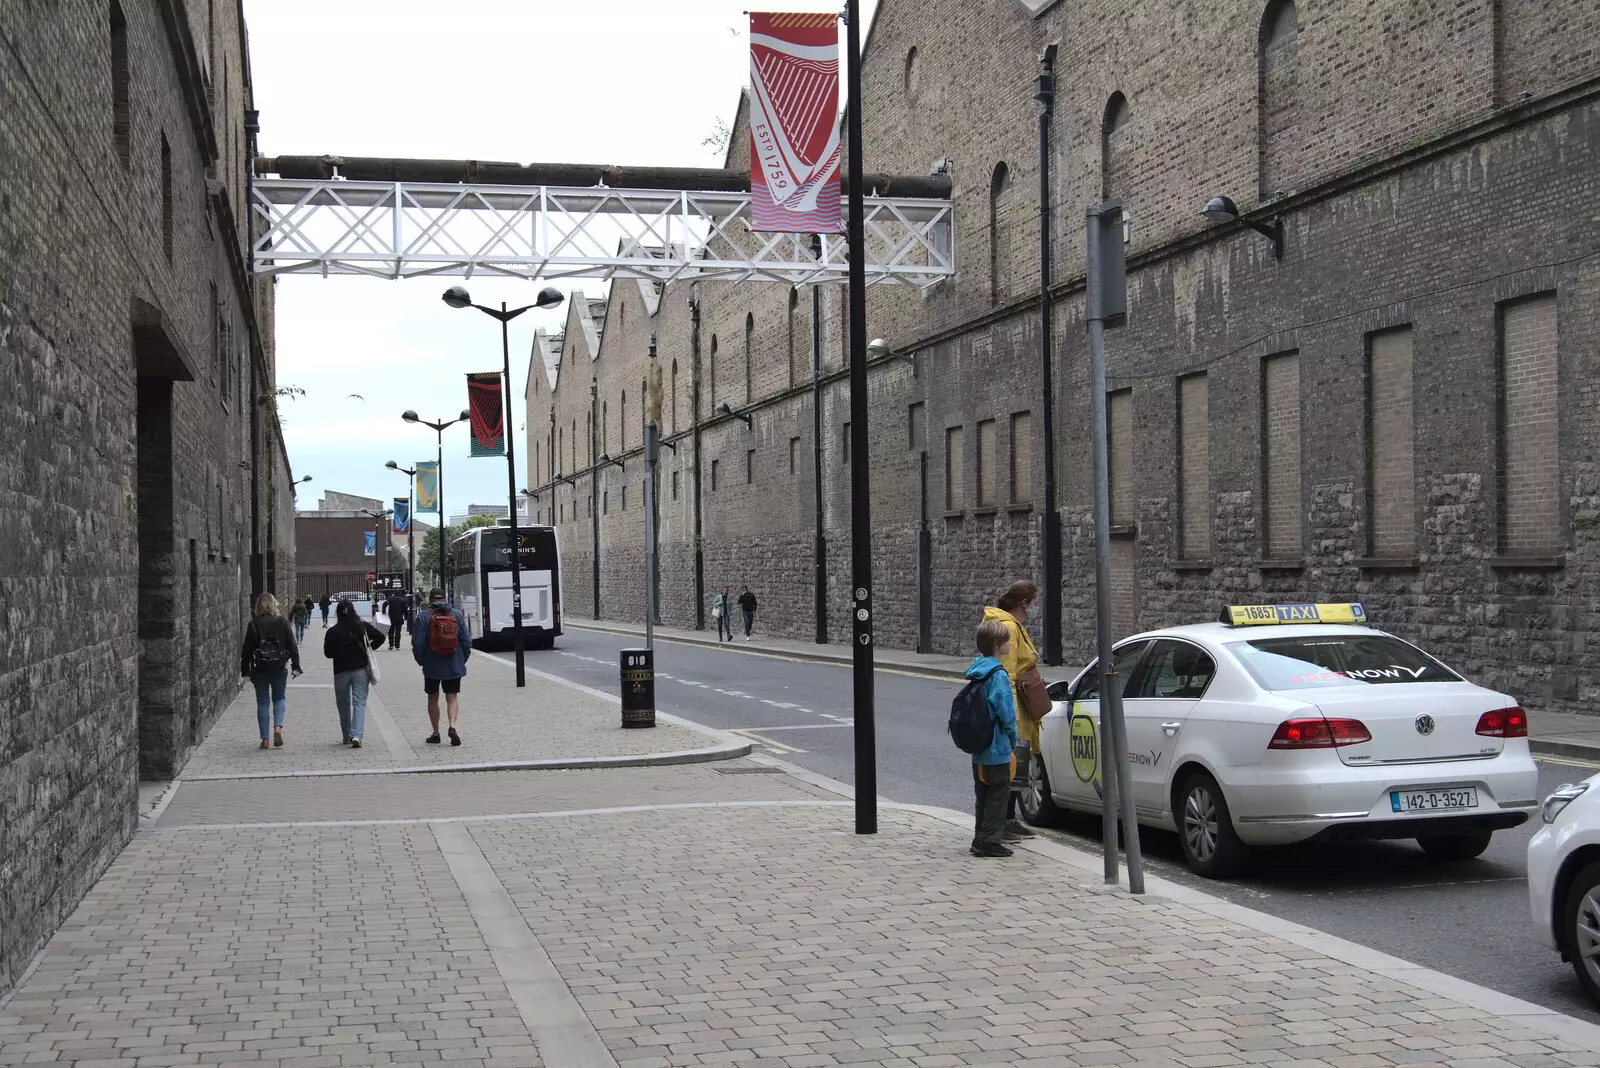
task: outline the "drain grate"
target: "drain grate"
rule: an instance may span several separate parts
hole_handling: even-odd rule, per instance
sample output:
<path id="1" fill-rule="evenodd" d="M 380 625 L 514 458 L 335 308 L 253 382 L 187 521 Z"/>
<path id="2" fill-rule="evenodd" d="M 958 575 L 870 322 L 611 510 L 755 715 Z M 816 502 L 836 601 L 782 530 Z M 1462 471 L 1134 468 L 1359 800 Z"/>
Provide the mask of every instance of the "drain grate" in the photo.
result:
<path id="1" fill-rule="evenodd" d="M 717 773 L 730 775 L 745 774 L 786 774 L 785 769 L 762 766 L 741 766 L 739 767 L 721 767 L 714 769 Z"/>

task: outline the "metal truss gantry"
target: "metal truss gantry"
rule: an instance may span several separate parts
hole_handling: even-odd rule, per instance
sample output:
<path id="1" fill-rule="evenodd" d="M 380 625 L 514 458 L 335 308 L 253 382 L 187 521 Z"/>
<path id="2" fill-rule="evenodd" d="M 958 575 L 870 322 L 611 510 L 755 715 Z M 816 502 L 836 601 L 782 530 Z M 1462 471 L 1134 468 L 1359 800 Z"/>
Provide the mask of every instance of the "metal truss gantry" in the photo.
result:
<path id="1" fill-rule="evenodd" d="M 280 178 L 255 179 L 252 206 L 259 225 L 252 263 L 257 274 L 352 274 L 394 279 L 431 275 L 503 276 L 533 279 L 584 278 L 638 278 L 666 282 L 683 279 L 762 280 L 798 285 L 845 282 L 849 274 L 844 235 L 823 238 L 821 259 L 812 254 L 809 235 L 751 233 L 749 228 L 750 193 L 730 192 Z M 925 287 L 954 275 L 951 202 L 942 198 L 866 197 L 867 284 L 899 284 Z"/>

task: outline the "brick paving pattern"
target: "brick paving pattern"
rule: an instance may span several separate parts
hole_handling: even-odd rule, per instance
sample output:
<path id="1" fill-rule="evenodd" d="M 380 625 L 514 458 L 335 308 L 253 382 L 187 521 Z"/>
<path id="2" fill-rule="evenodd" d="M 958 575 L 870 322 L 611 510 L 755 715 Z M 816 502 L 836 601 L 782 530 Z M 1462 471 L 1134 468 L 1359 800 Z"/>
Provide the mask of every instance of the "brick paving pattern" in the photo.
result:
<path id="1" fill-rule="evenodd" d="M 514 668 L 474 654 L 461 693 L 460 747 L 424 744 L 429 731 L 421 674 L 407 651 L 373 653 L 383 679 L 370 693 L 362 750 L 342 746 L 330 664 L 320 653 L 320 627 L 307 630 L 303 677 L 290 682 L 283 749 L 260 750 L 254 691 L 247 685 L 224 713 L 182 772 L 183 778 L 306 771 L 333 771 L 602 756 L 627 756 L 703 749 L 717 744 L 706 734 L 664 722 L 645 730 L 622 730 L 618 705 L 530 673 L 521 692 L 514 685 Z M 392 752 L 378 721 L 387 715 L 412 751 Z"/>

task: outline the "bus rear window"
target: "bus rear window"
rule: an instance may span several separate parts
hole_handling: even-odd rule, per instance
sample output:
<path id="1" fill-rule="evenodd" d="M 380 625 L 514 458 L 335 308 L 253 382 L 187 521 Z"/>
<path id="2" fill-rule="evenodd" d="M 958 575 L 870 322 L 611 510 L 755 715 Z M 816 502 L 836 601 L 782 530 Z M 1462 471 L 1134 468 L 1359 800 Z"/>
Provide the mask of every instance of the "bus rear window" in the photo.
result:
<path id="1" fill-rule="evenodd" d="M 556 570 L 556 544 L 554 531 L 546 527 L 519 531 L 522 548 L 519 561 L 521 570 Z M 511 564 L 509 549 L 511 531 L 503 528 L 483 531 L 481 542 L 482 564 L 487 571 L 510 570 Z"/>
<path id="2" fill-rule="evenodd" d="M 1388 685 L 1461 680 L 1459 676 L 1433 658 L 1404 642 L 1387 635 L 1314 635 L 1260 639 L 1230 643 L 1228 647 L 1265 690 L 1288 690 L 1357 684 Z"/>

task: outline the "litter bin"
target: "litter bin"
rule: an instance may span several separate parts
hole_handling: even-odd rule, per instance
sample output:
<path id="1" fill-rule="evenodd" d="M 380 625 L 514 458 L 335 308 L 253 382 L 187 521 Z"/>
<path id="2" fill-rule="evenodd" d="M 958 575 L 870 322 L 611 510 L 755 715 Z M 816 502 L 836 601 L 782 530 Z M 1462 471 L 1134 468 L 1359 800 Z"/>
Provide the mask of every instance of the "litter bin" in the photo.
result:
<path id="1" fill-rule="evenodd" d="M 653 650 L 634 648 L 620 651 L 621 723 L 623 728 L 647 728 L 656 726 L 655 715 Z"/>

